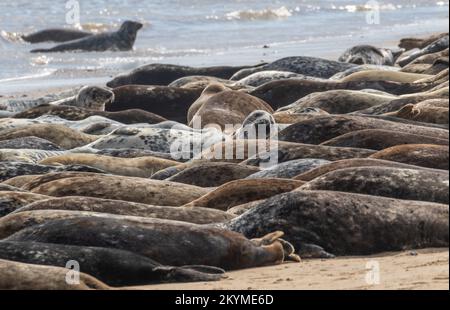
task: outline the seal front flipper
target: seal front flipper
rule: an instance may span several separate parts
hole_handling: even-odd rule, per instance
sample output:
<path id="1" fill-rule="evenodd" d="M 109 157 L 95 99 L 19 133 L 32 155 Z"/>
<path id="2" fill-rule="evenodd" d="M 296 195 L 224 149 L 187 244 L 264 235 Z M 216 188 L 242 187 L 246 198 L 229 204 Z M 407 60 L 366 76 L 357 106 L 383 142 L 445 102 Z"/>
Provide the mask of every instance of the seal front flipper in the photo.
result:
<path id="1" fill-rule="evenodd" d="M 182 266 L 179 268 L 195 270 L 199 272 L 213 274 L 224 274 L 226 271 L 223 269 L 218 267 L 203 265 L 184 265 L 186 266 Z"/>
<path id="2" fill-rule="evenodd" d="M 330 253 L 326 251 L 321 247 L 317 245 L 313 244 L 303 243 L 300 248 L 298 252 L 299 255 L 304 258 L 313 258 L 328 259 L 335 258 L 335 255 Z"/>
<path id="3" fill-rule="evenodd" d="M 156 273 L 161 273 L 161 280 L 164 282 L 195 282 L 214 281 L 218 281 L 227 277 L 222 273 L 207 273 L 199 271 L 193 268 L 179 267 L 174 267 L 160 266 L 162 267 L 157 267 L 152 270 Z"/>

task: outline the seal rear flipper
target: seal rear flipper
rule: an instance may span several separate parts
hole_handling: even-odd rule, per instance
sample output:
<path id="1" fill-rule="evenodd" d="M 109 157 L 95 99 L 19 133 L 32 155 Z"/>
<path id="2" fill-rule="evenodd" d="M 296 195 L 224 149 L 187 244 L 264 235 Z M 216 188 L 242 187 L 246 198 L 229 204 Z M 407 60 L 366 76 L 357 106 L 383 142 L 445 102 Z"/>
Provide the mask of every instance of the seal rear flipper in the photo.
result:
<path id="1" fill-rule="evenodd" d="M 298 253 L 301 257 L 306 258 L 315 258 L 328 259 L 335 258 L 336 256 L 326 251 L 321 247 L 317 245 L 304 243 L 298 251 Z"/>
<path id="2" fill-rule="evenodd" d="M 202 273 L 215 274 L 224 274 L 226 271 L 223 269 L 218 267 L 203 265 L 184 265 L 186 266 L 182 266 L 179 268 L 185 269 L 189 269 L 197 271 Z"/>
<path id="3" fill-rule="evenodd" d="M 270 245 L 276 241 L 283 236 L 284 236 L 284 232 L 279 231 L 275 231 L 275 232 L 267 234 L 261 238 L 255 238 L 250 240 L 254 245 L 259 246 L 266 245 Z"/>
<path id="4" fill-rule="evenodd" d="M 160 266 L 162 267 L 157 267 L 152 270 L 156 273 L 159 272 L 161 273 L 161 282 L 199 282 L 214 281 L 218 281 L 227 277 L 223 274 L 213 274 L 200 272 L 193 269 L 189 269 L 182 267 L 174 267 Z"/>

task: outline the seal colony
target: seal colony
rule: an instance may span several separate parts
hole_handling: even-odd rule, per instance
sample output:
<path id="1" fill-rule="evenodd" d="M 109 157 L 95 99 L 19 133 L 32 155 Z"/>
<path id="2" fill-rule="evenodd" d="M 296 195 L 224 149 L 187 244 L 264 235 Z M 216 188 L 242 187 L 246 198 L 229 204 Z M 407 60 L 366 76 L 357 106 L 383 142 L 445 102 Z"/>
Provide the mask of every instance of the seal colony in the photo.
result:
<path id="1" fill-rule="evenodd" d="M 300 263 L 301 258 L 330 258 L 343 255 L 368 255 L 388 251 L 434 247 L 449 247 L 449 161 L 448 32 L 424 38 L 401 39 L 398 50 L 359 44 L 342 52 L 338 60 L 299 56 L 289 57 L 258 65 L 238 66 L 191 67 L 166 64 L 148 64 L 115 77 L 105 85 L 80 87 L 41 97 L 0 101 L 0 289 L 103 289 L 168 282 L 219 281 L 231 270 L 294 262 Z M 118 32 L 95 35 L 87 32 L 58 29 L 50 29 L 23 36 L 29 43 L 54 42 L 63 44 L 38 52 L 124 50 L 131 49 L 141 24 L 126 21 Z M 68 261 L 77 261 L 82 271 L 79 284 L 72 285 L 65 281 Z"/>

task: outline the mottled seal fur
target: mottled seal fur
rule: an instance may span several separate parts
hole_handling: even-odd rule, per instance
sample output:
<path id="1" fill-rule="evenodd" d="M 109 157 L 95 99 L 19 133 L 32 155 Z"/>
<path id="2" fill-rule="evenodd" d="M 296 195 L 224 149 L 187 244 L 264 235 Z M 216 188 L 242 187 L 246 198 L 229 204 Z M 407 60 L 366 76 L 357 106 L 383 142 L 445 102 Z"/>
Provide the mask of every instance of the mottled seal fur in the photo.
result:
<path id="1" fill-rule="evenodd" d="M 433 137 L 443 139 L 449 139 L 448 130 L 427 127 L 417 126 L 370 118 L 358 116 L 331 115 L 329 116 L 319 116 L 313 119 L 304 121 L 290 126 L 279 133 L 279 140 L 284 141 L 312 144 L 319 144 L 344 134 L 358 130 L 371 129 L 380 129 L 396 131 Z"/>
<path id="2" fill-rule="evenodd" d="M 395 62 L 396 56 L 397 58 L 402 51 L 401 50 L 396 52 L 389 49 L 382 48 L 378 48 L 370 45 L 357 45 L 345 51 L 338 59 L 339 61 L 361 65 L 363 64 L 384 65 L 393 66 Z"/>
<path id="3" fill-rule="evenodd" d="M 416 121 L 423 122 L 438 124 L 449 124 L 449 107 L 437 107 L 423 106 L 419 104 L 408 104 L 400 109 L 399 111 L 388 114 L 397 117 Z"/>
<path id="4" fill-rule="evenodd" d="M 66 152 L 62 151 L 49 151 L 45 150 L 25 149 L 0 149 L 0 161 L 13 161 L 18 162 L 37 163 L 49 157 L 57 156 L 62 155 Z M 1 146 L 1 141 L 0 144 Z"/>
<path id="5" fill-rule="evenodd" d="M 298 159 L 296 160 L 288 161 L 277 165 L 268 169 L 266 169 L 248 176 L 247 179 L 260 179 L 277 178 L 281 178 L 290 179 L 302 173 L 310 170 L 325 164 L 329 163 L 329 161 L 320 159 Z"/>
<path id="6" fill-rule="evenodd" d="M 159 170 L 179 164 L 176 162 L 154 157 L 124 158 L 119 158 L 94 154 L 65 154 L 65 155 L 50 157 L 40 162 L 40 164 L 47 165 L 84 165 L 97 168 L 109 173 L 118 175 L 127 176 L 141 177 L 145 178 L 149 177 Z"/>
<path id="7" fill-rule="evenodd" d="M 430 247 L 448 247 L 449 235 L 449 216 L 448 205 L 423 202 L 401 200 L 347 193 L 323 191 L 298 191 L 279 195 L 265 201 L 225 225 L 229 229 L 239 232 L 250 238 L 263 234 L 274 229 L 282 229 L 285 233 L 285 240 L 291 243 L 299 252 L 311 245 L 321 246 L 325 251 L 338 255 L 367 255 L 381 252 Z"/>
<path id="8" fill-rule="evenodd" d="M 449 38 L 448 34 L 444 36 L 431 43 L 417 52 L 411 54 L 404 57 L 400 57 L 396 63 L 402 67 L 404 67 L 405 66 L 419 57 L 425 55 L 425 54 L 429 54 L 441 51 L 447 48 L 449 48 Z"/>
<path id="9" fill-rule="evenodd" d="M 430 78 L 432 75 L 423 74 L 419 74 L 403 72 L 396 71 L 374 70 L 370 70 L 368 71 L 356 72 L 340 80 L 342 82 L 348 82 L 379 81 L 390 81 L 402 83 L 413 83 L 418 81 L 422 79 Z"/>
<path id="10" fill-rule="evenodd" d="M 28 136 L 30 137 L 17 138 L 8 140 L 4 140 L 0 141 L 0 148 L 11 149 L 34 149 L 38 150 L 57 151 L 63 151 L 63 149 L 55 144 L 47 140 L 38 137 Z"/>
<path id="11" fill-rule="evenodd" d="M 333 171 L 316 178 L 298 189 L 301 190 L 327 190 L 358 193 L 363 194 L 403 199 L 434 202 L 448 204 L 449 202 L 449 176 L 448 171 L 407 169 L 390 167 L 378 167 L 364 167 L 346 168 Z"/>
<path id="12" fill-rule="evenodd" d="M 192 88 L 199 88 L 204 89 L 209 85 L 213 83 L 220 84 L 232 88 L 240 89 L 244 87 L 244 85 L 240 86 L 235 83 L 234 81 L 230 81 L 226 79 L 223 79 L 211 76 L 202 76 L 197 75 L 193 76 L 188 76 L 180 78 L 174 81 L 168 85 L 169 87 Z"/>
<path id="13" fill-rule="evenodd" d="M 4 191 L 0 191 L 0 218 L 24 206 L 40 200 L 44 200 L 50 197 L 29 193 L 24 192 Z"/>
<path id="14" fill-rule="evenodd" d="M 202 187 L 215 187 L 220 186 L 228 182 L 245 178 L 259 171 L 259 169 L 255 167 L 223 162 L 200 162 L 189 167 L 189 166 L 172 176 L 165 179 L 168 181 L 189 184 Z"/>
<path id="15" fill-rule="evenodd" d="M 176 80 L 184 77 L 197 75 L 210 76 L 225 79 L 229 79 L 233 74 L 242 69 L 250 67 L 248 66 L 233 67 L 227 66 L 207 67 L 201 68 L 164 64 L 155 64 L 157 63 L 143 66 L 135 69 L 128 73 L 120 75 L 107 83 L 107 86 L 114 88 L 121 86 L 128 85 L 168 85 Z"/>
<path id="16" fill-rule="evenodd" d="M 74 29 L 67 29 L 51 28 L 20 36 L 25 41 L 34 44 L 34 43 L 51 42 L 58 42 L 56 43 L 72 41 L 83 38 L 92 35 L 92 33 L 78 30 Z"/>
<path id="17" fill-rule="evenodd" d="M 435 34 L 422 38 L 405 38 L 401 39 L 399 43 L 399 47 L 404 49 L 409 50 L 416 48 L 422 49 L 435 41 L 443 37 L 448 36 L 448 32 L 444 33 Z"/>
<path id="18" fill-rule="evenodd" d="M 33 264 L 28 264 L 1 259 L 0 262 L 0 289 L 5 290 L 108 290 L 110 287 L 91 276 L 84 273 L 79 273 L 79 284 L 71 284 L 66 280 L 69 270 L 65 268 L 50 266 L 45 266 Z"/>
<path id="19" fill-rule="evenodd" d="M 431 136 L 426 136 L 398 131 L 378 129 L 368 129 L 364 130 L 359 130 L 347 133 L 321 143 L 323 145 L 341 147 L 369 148 L 375 150 L 381 150 L 398 145 L 411 144 L 426 144 L 449 145 L 449 141 L 447 139 L 435 138 Z"/>
<path id="20" fill-rule="evenodd" d="M 75 106 L 81 108 L 85 108 L 89 110 L 104 111 L 106 105 L 112 103 L 114 100 L 114 93 L 110 90 L 106 88 L 102 87 L 94 86 L 83 86 L 80 90 L 76 96 L 63 99 L 55 102 L 52 102 L 49 104 L 58 105 Z"/>
<path id="21" fill-rule="evenodd" d="M 311 79 L 315 80 L 320 79 L 315 77 L 310 77 L 292 72 L 284 71 L 272 71 L 262 71 L 254 73 L 236 82 L 236 83 L 248 86 L 257 87 L 271 81 L 278 80 L 293 78 Z"/>
<path id="22" fill-rule="evenodd" d="M 176 121 L 182 123 L 186 122 L 185 121 L 188 110 L 191 105 L 201 94 L 202 89 L 192 89 L 163 86 L 152 86 L 130 85 L 119 87 L 114 89 L 115 98 L 114 102 L 106 107 L 106 111 L 119 111 L 127 109 L 141 109 L 161 116 L 167 119 Z"/>
<path id="23" fill-rule="evenodd" d="M 272 136 L 278 132 L 279 126 L 276 122 L 272 114 L 266 111 L 259 110 L 255 110 L 248 115 L 242 123 L 242 126 L 235 131 L 234 136 L 238 139 L 250 139 L 248 138 L 257 139 L 266 139 Z"/>
<path id="24" fill-rule="evenodd" d="M 425 170 L 429 168 L 427 168 L 416 166 L 385 160 L 369 158 L 353 158 L 351 159 L 347 159 L 335 161 L 320 166 L 309 171 L 303 173 L 293 178 L 294 179 L 303 181 L 308 182 L 329 172 L 335 171 L 341 169 L 347 168 L 366 167 L 386 167 L 401 168 L 410 169 Z"/>
<path id="25" fill-rule="evenodd" d="M 193 186 L 179 183 L 139 178 L 101 175 L 97 176 L 66 178 L 49 182 L 41 185 L 33 189 L 32 192 L 56 197 L 73 196 L 82 196 L 113 199 L 157 205 L 170 206 L 180 206 L 190 202 L 208 193 L 208 189 Z"/>
<path id="26" fill-rule="evenodd" d="M 354 64 L 340 62 L 318 58 L 302 56 L 295 57 L 288 57 L 280 59 L 268 64 L 255 68 L 241 70 L 232 76 L 231 79 L 237 81 L 242 79 L 254 73 L 262 71 L 284 71 L 291 72 L 308 76 L 322 78 L 326 79 L 339 72 L 344 71 L 355 66 Z"/>
<path id="27" fill-rule="evenodd" d="M 7 140 L 32 136 L 45 139 L 65 149 L 70 149 L 82 146 L 90 143 L 99 138 L 95 136 L 88 135 L 66 127 L 62 125 L 52 124 L 35 124 L 22 128 L 18 128 L 2 132 L 2 136 L 0 140 Z"/>
<path id="28" fill-rule="evenodd" d="M 247 117 L 253 112 L 258 110 L 270 113 L 274 112 L 270 106 L 267 103 L 260 99 L 239 91 L 226 90 L 213 95 L 207 99 L 194 115 L 190 125 L 193 125 L 195 119 L 197 118 L 201 120 L 202 128 L 209 124 L 214 124 L 219 126 L 223 131 L 226 125 L 233 125 L 242 124 Z"/>
<path id="29" fill-rule="evenodd" d="M 284 259 L 284 252 L 283 245 L 277 240 L 282 234 L 274 234 L 265 245 L 257 245 L 240 234 L 226 230 L 207 228 L 198 225 L 172 221 L 153 219 L 154 222 L 143 225 L 129 225 L 126 221 L 114 219 L 87 217 L 52 221 L 25 229 L 9 237 L 6 241 L 29 241 L 84 246 L 94 246 L 126 250 L 153 259 L 166 265 L 180 266 L 191 265 L 203 265 L 214 266 L 230 270 L 282 263 Z"/>
<path id="30" fill-rule="evenodd" d="M 265 148 L 258 148 L 254 154 L 249 153 L 248 144 L 257 144 L 257 141 L 248 140 L 230 141 L 219 143 L 203 151 L 196 159 L 205 158 L 209 158 L 216 161 L 233 162 L 240 162 L 256 166 L 266 163 L 276 156 L 277 164 L 298 159 L 312 158 L 328 160 L 332 161 L 342 159 L 367 157 L 377 152 L 373 150 L 354 148 L 346 148 L 322 146 L 318 145 L 303 144 L 279 141 L 271 149 Z M 226 152 L 230 152 L 233 156 L 229 158 L 225 156 Z"/>
<path id="31" fill-rule="evenodd" d="M 30 51 L 33 53 L 67 52 L 68 51 L 87 51 L 91 52 L 112 51 L 127 51 L 132 50 L 136 39 L 137 33 L 143 26 L 141 23 L 130 21 L 125 21 L 121 26 L 119 30 L 115 32 L 102 33 L 89 36 L 55 46 L 55 47 L 47 49 L 37 49 Z"/>
<path id="32" fill-rule="evenodd" d="M 164 117 L 139 109 L 129 109 L 115 112 L 101 111 L 94 111 L 76 107 L 68 106 L 57 106 L 46 104 L 25 111 L 14 115 L 14 118 L 23 119 L 21 118 L 32 119 L 45 115 L 50 115 L 57 116 L 70 121 L 78 121 L 83 120 L 92 116 L 100 116 L 119 122 L 126 124 L 147 123 L 152 124 L 167 121 Z"/>
<path id="33" fill-rule="evenodd" d="M 47 199 L 46 199 L 27 204 L 20 208 L 15 208 L 15 213 L 25 212 L 25 211 L 48 210 L 87 211 L 91 212 L 115 214 L 119 215 L 166 219 L 193 223 L 198 224 L 204 224 L 224 222 L 235 217 L 228 213 L 219 210 L 202 208 L 189 208 L 179 207 L 157 206 L 149 205 L 117 200 L 104 199 L 88 197 L 67 197 Z"/>
<path id="34" fill-rule="evenodd" d="M 223 270 L 216 268 L 204 266 L 198 266 L 203 271 L 197 271 L 195 266 L 191 267 L 174 267 L 162 265 L 148 258 L 127 251 L 95 247 L 85 247 L 29 242 L 12 242 L 4 241 L 0 243 L 0 258 L 7 259 L 29 264 L 65 267 L 68 261 L 73 260 L 78 262 L 84 273 L 91 275 L 109 285 L 114 286 L 146 285 L 150 284 L 170 282 L 180 282 L 213 281 L 221 279 Z"/>
<path id="35" fill-rule="evenodd" d="M 375 94 L 369 94 L 361 91 L 343 90 L 332 90 L 328 91 L 320 92 L 310 94 L 285 107 L 278 109 L 277 112 L 282 112 L 284 111 L 293 113 L 297 113 L 303 109 L 308 108 L 319 108 L 331 114 L 344 114 L 360 110 L 387 103 L 393 100 L 392 96 L 387 96 Z"/>
<path id="36" fill-rule="evenodd" d="M 74 165 L 75 166 L 65 166 L 59 167 L 49 166 L 34 164 L 19 162 L 0 162 L 0 182 L 7 180 L 11 178 L 19 176 L 28 175 L 45 174 L 50 172 L 67 171 L 80 171 L 87 172 L 102 173 L 103 171 L 91 167 Z"/>
<path id="37" fill-rule="evenodd" d="M 372 89 L 379 90 L 396 95 L 400 95 L 426 91 L 436 86 L 434 83 L 403 83 L 388 81 L 352 81 L 348 82 L 332 81 L 318 81 L 295 79 L 272 81 L 254 89 L 250 94 L 263 100 L 269 104 L 275 109 L 288 105 L 312 93 L 339 89 L 356 90 Z"/>
<path id="38" fill-rule="evenodd" d="M 449 149 L 448 145 L 417 144 L 410 144 L 408 145 L 399 145 L 384 149 L 370 156 L 371 158 L 388 160 L 413 165 L 437 169 L 442 169 L 449 170 Z"/>
<path id="39" fill-rule="evenodd" d="M 225 184 L 205 195 L 185 205 L 185 207 L 196 207 L 211 208 L 225 211 L 234 206 L 244 203 L 271 197 L 278 194 L 291 191 L 304 184 L 301 182 L 284 179 L 248 179 L 246 180 L 236 180 Z"/>

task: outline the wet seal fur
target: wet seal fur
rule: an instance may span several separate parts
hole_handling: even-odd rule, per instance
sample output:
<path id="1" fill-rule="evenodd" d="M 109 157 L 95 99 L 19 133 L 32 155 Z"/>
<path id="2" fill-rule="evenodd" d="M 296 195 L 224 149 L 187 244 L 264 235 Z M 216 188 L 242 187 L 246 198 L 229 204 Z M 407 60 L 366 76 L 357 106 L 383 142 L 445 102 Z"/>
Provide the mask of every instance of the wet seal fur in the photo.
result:
<path id="1" fill-rule="evenodd" d="M 333 171 L 316 178 L 299 188 L 298 190 L 319 190 L 338 191 L 380 196 L 402 199 L 433 202 L 447 204 L 449 203 L 449 176 L 448 171 L 438 170 L 420 170 L 377 166 L 379 167 L 366 167 L 346 168 Z"/>
<path id="2" fill-rule="evenodd" d="M 33 44 L 37 43 L 48 42 L 66 42 L 75 40 L 83 38 L 92 35 L 92 33 L 87 32 L 74 29 L 62 29 L 54 28 L 50 29 L 46 29 L 25 35 L 20 36 L 25 41 Z"/>
<path id="3" fill-rule="evenodd" d="M 228 270 L 278 264 L 284 261 L 284 246 L 277 240 L 283 233 L 278 233 L 268 236 L 265 245 L 257 245 L 240 234 L 226 230 L 202 227 L 198 225 L 172 221 L 154 219 L 152 224 L 150 221 L 144 225 L 132 224 L 123 220 L 88 217 L 52 221 L 25 229 L 9 237 L 6 241 L 27 241 L 86 246 L 104 247 L 125 250 L 153 259 L 166 265 L 178 266 L 195 265 L 215 266 Z"/>
<path id="4" fill-rule="evenodd" d="M 119 30 L 115 32 L 108 32 L 89 36 L 55 46 L 55 47 L 47 49 L 36 49 L 31 51 L 31 53 L 46 53 L 57 52 L 78 51 L 76 50 L 93 52 L 94 51 L 98 52 L 105 51 L 127 51 L 132 50 L 136 39 L 137 33 L 143 26 L 141 23 L 130 21 L 125 21 L 121 26 Z"/>
<path id="5" fill-rule="evenodd" d="M 265 201 L 223 226 L 234 231 L 240 232 L 249 238 L 263 234 L 274 229 L 282 229 L 285 233 L 284 239 L 289 242 L 300 252 L 311 245 L 320 246 L 326 251 L 336 255 L 368 255 L 382 252 L 431 247 L 448 247 L 449 237 L 449 212 L 448 205 L 423 202 L 399 200 L 380 197 L 337 192 L 321 191 L 297 191 L 279 195 Z"/>

